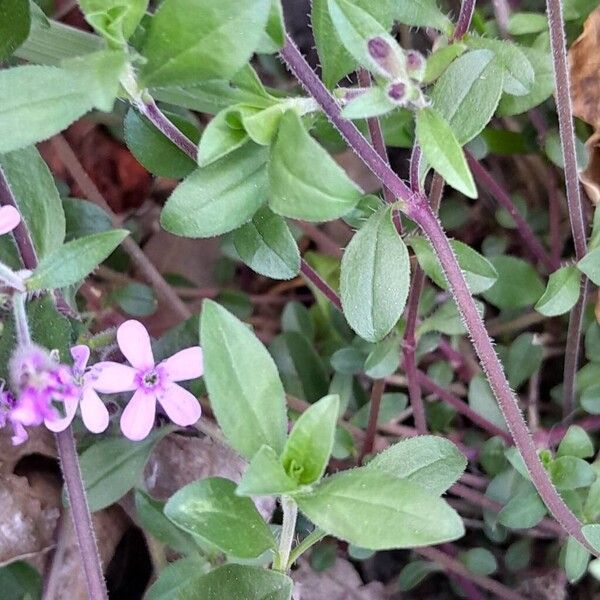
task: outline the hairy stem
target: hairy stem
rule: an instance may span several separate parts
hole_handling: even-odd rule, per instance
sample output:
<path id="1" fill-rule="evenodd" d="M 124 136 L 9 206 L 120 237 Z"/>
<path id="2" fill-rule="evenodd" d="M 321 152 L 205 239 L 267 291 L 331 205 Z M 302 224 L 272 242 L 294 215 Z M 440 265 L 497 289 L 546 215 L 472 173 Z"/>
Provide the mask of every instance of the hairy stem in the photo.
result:
<path id="1" fill-rule="evenodd" d="M 473 173 L 481 188 L 489 193 L 508 212 L 515 222 L 517 229 L 524 243 L 535 258 L 541 262 L 551 273 L 559 268 L 560 264 L 552 258 L 535 235 L 529 224 L 516 207 L 507 191 L 496 181 L 489 171 L 480 164 L 468 150 L 466 153 L 468 163 Z"/>
<path id="2" fill-rule="evenodd" d="M 371 406 L 370 404 L 369 418 L 363 445 L 357 461 L 360 466 L 363 462 L 365 457 L 373 451 L 375 437 L 377 430 L 377 423 L 383 394 L 385 390 L 385 379 L 378 379 L 373 382 L 370 399 Z"/>
<path id="3" fill-rule="evenodd" d="M 573 123 L 568 61 L 561 0 L 547 0 L 547 8 L 556 87 L 556 101 L 562 150 L 563 156 L 568 209 L 577 260 L 583 258 L 587 252 L 586 229 L 578 172 L 574 123 Z M 575 309 L 571 313 L 567 337 L 566 358 L 564 367 L 563 414 L 567 417 L 572 414 L 575 406 L 575 374 L 578 367 L 582 326 L 582 316 L 587 298 L 588 286 L 584 276 L 581 286 L 581 295 Z"/>
<path id="4" fill-rule="evenodd" d="M 461 39 L 469 31 L 475 8 L 476 0 L 463 0 L 455 30 L 452 38 L 455 40 Z"/>
<path id="5" fill-rule="evenodd" d="M 85 575 L 89 598 L 93 600 L 107 600 L 108 596 L 88 505 L 85 491 L 80 471 L 75 442 L 71 426 L 65 430 L 55 435 L 63 475 L 65 482 L 78 545 Z"/>
<path id="6" fill-rule="evenodd" d="M 298 512 L 298 507 L 294 499 L 288 496 L 281 496 L 281 504 L 283 512 L 283 517 L 278 554 L 272 568 L 285 572 L 287 571 L 290 560 L 290 555 L 294 537 Z"/>
<path id="7" fill-rule="evenodd" d="M 307 280 L 311 282 L 334 306 L 342 311 L 342 307 L 340 299 L 336 292 L 332 289 L 306 261 L 302 258 L 301 265 L 301 272 Z"/>
<path id="8" fill-rule="evenodd" d="M 143 97 L 134 104 L 142 114 L 166 137 L 194 160 L 197 160 L 197 146 L 175 126 L 167 118 L 160 110 L 152 97 L 147 94 L 143 94 Z"/>
<path id="9" fill-rule="evenodd" d="M 551 482 L 539 458 L 532 438 L 523 418 L 515 396 L 506 378 L 501 364 L 472 298 L 465 279 L 449 242 L 437 218 L 431 211 L 428 203 L 422 201 L 409 207 L 409 216 L 417 222 L 429 239 L 440 261 L 459 310 L 468 330 L 491 388 L 497 400 L 513 439 L 525 463 L 532 480 L 541 497 L 556 520 L 563 526 L 566 531 L 586 547 L 590 548 L 581 532 L 581 524 L 564 502 Z"/>
<path id="10" fill-rule="evenodd" d="M 23 292 L 25 291 L 24 283 L 21 277 L 11 269 L 2 263 L 0 263 L 0 282 L 4 283 L 8 286 L 18 291 Z"/>
<path id="11" fill-rule="evenodd" d="M 564 502 L 552 484 L 547 473 L 541 463 L 520 410 L 469 290 L 463 274 L 448 240 L 439 222 L 429 206 L 426 198 L 412 193 L 409 189 L 379 156 L 353 124 L 342 117 L 339 106 L 287 35 L 285 45 L 281 52 L 281 56 L 304 87 L 319 104 L 329 119 L 338 129 L 367 167 L 393 192 L 396 197 L 405 201 L 405 210 L 421 227 L 430 240 L 450 284 L 450 288 L 469 331 L 474 346 L 491 387 L 504 415 L 514 440 L 531 475 L 531 479 L 550 511 L 565 530 L 587 548 L 592 550 L 581 533 L 581 524 Z"/>
<path id="12" fill-rule="evenodd" d="M 59 459 L 63 473 L 64 480 L 70 503 L 72 517 L 87 585 L 88 595 L 91 600 L 108 600 L 108 595 L 99 556 L 93 527 L 83 483 L 81 476 L 76 448 L 71 426 L 64 431 L 55 435 Z M 31 340 L 25 307 L 26 294 L 16 294 L 14 298 L 14 311 L 18 344 L 30 344 Z M 22 260 L 27 265 L 27 260 L 32 261 L 29 268 L 35 268 L 37 264 L 37 258 L 28 231 L 22 219 L 21 224 L 24 228 L 17 244 Z M 0 186 L 4 178 L 0 177 Z M 12 199 L 16 208 L 16 202 Z"/>

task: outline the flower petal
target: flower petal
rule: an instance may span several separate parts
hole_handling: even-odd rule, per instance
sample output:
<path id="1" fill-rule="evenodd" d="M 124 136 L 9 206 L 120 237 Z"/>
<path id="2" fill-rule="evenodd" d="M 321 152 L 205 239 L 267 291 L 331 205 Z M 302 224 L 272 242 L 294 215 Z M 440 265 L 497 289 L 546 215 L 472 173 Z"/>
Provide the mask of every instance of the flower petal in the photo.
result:
<path id="1" fill-rule="evenodd" d="M 186 426 L 191 425 L 197 422 L 201 415 L 201 407 L 195 396 L 177 384 L 171 384 L 159 400 L 161 405 L 168 416 L 173 422 L 180 426 Z"/>
<path id="2" fill-rule="evenodd" d="M 125 408 L 121 416 L 120 423 L 121 429 L 124 435 L 129 439 L 133 441 L 139 441 L 145 438 L 151 430 L 154 423 L 156 407 L 156 400 L 154 396 L 141 390 L 137 390 Z"/>
<path id="3" fill-rule="evenodd" d="M 64 406 L 65 416 L 54 419 L 45 418 L 44 421 L 45 426 L 51 431 L 55 433 L 63 431 L 71 424 L 75 415 L 79 401 L 79 399 L 73 398 L 69 398 L 64 401 Z"/>
<path id="4" fill-rule="evenodd" d="M 96 392 L 91 387 L 85 386 L 80 404 L 83 423 L 88 430 L 93 433 L 101 433 L 107 429 L 109 422 L 109 414 L 106 407 Z"/>
<path id="5" fill-rule="evenodd" d="M 203 358 L 202 349 L 198 346 L 182 350 L 160 363 L 167 371 L 168 376 L 171 381 L 181 381 L 194 379 L 200 377 L 203 372 Z"/>
<path id="6" fill-rule="evenodd" d="M 0 235 L 7 233 L 11 231 L 20 223 L 21 219 L 20 214 L 18 210 L 12 206 L 4 206 L 0 208 Z"/>
<path id="7" fill-rule="evenodd" d="M 72 357 L 74 361 L 74 370 L 78 373 L 82 373 L 85 371 L 90 355 L 90 348 L 86 345 L 82 345 L 73 346 L 70 351 Z"/>
<path id="8" fill-rule="evenodd" d="M 118 344 L 123 354 L 132 366 L 140 370 L 145 370 L 154 367 L 154 361 L 149 334 L 143 324 L 136 320 L 128 320 L 121 325 L 117 331 L 117 338 Z"/>
<path id="9" fill-rule="evenodd" d="M 112 362 L 98 362 L 86 376 L 86 381 L 97 391 L 104 393 L 114 393 L 128 391 L 132 391 L 137 389 L 136 380 L 137 371 L 132 367 L 118 363 Z"/>

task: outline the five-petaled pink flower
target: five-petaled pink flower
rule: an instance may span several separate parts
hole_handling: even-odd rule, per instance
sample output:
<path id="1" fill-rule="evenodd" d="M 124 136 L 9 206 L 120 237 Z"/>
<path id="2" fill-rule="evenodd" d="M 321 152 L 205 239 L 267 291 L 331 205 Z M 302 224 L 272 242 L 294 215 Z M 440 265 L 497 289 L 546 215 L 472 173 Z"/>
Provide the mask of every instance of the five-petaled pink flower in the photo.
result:
<path id="1" fill-rule="evenodd" d="M 171 420 L 179 426 L 193 425 L 200 418 L 201 412 L 200 404 L 193 395 L 175 382 L 196 379 L 204 373 L 201 347 L 191 347 L 178 352 L 171 357 L 155 365 L 148 332 L 142 324 L 135 320 L 129 320 L 122 324 L 117 331 L 117 341 L 122 353 L 132 366 L 111 362 L 100 362 L 92 368 L 91 386 L 100 393 L 115 393 L 129 391 L 135 392 L 123 412 L 120 421 L 122 431 L 127 438 L 136 441 L 144 439 L 149 433 L 154 423 L 157 400 Z"/>
<path id="2" fill-rule="evenodd" d="M 13 230 L 19 223 L 21 219 L 19 211 L 12 206 L 9 205 L 0 207 L 0 235 L 7 233 Z"/>
<path id="3" fill-rule="evenodd" d="M 74 362 L 72 370 L 73 380 L 76 386 L 77 394 L 64 399 L 64 417 L 56 419 L 45 419 L 45 424 L 48 429 L 54 432 L 64 431 L 71 423 L 76 413 L 78 405 L 81 409 L 81 417 L 86 428 L 93 433 L 101 433 L 108 427 L 109 421 L 108 410 L 92 386 L 92 373 L 86 370 L 90 355 L 90 348 L 85 345 L 78 345 L 70 349 Z"/>

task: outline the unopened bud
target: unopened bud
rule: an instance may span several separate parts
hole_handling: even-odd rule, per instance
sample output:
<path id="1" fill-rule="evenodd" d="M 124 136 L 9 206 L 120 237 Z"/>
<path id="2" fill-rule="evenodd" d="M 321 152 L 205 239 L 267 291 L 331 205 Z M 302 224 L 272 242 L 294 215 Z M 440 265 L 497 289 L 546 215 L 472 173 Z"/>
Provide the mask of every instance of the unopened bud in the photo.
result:
<path id="1" fill-rule="evenodd" d="M 390 99 L 397 103 L 401 103 L 405 99 L 406 95 L 407 87 L 405 83 L 397 81 L 390 84 L 387 89 L 387 93 Z"/>
<path id="2" fill-rule="evenodd" d="M 421 81 L 424 75 L 426 63 L 425 59 L 418 51 L 411 50 L 406 53 L 406 60 L 407 68 L 408 72 L 412 78 L 418 81 Z"/>
<path id="3" fill-rule="evenodd" d="M 384 59 L 388 57 L 391 51 L 391 49 L 387 41 L 380 37 L 376 37 L 368 40 L 368 49 L 369 53 L 373 59 L 377 60 Z"/>
<path id="4" fill-rule="evenodd" d="M 377 36 L 367 40 L 367 48 L 369 56 L 372 62 L 368 67 L 370 70 L 388 79 L 395 79 L 406 76 L 406 60 L 403 52 L 392 38 L 388 40 L 381 36 Z"/>

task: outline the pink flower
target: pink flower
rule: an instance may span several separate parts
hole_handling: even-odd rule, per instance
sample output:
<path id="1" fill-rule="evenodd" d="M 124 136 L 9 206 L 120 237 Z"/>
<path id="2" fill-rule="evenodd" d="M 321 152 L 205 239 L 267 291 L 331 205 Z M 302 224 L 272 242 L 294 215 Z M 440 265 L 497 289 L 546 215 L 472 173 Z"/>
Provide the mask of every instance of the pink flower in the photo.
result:
<path id="1" fill-rule="evenodd" d="M 131 366 L 110 362 L 97 363 L 93 370 L 93 388 L 102 393 L 115 393 L 129 391 L 135 392 L 123 412 L 120 421 L 121 429 L 126 437 L 135 441 L 143 440 L 149 433 L 154 423 L 157 400 L 171 421 L 182 427 L 194 424 L 200 418 L 201 409 L 197 399 L 189 392 L 174 382 L 199 378 L 203 372 L 202 349 L 196 346 L 182 350 L 157 365 L 153 356 L 149 335 L 145 327 L 137 320 L 129 320 L 122 324 L 117 331 L 117 340 L 119 347 Z"/>
<path id="2" fill-rule="evenodd" d="M 43 421 L 57 420 L 61 416 L 57 406 L 61 408 L 79 393 L 73 380 L 70 368 L 57 362 L 44 348 L 33 345 L 18 348 L 11 359 L 10 367 L 12 386 L 16 393 L 17 398 L 10 415 L 10 420 L 26 427 L 40 425 Z"/>
<path id="3" fill-rule="evenodd" d="M 74 362 L 72 370 L 73 379 L 78 392 L 64 400 L 64 407 L 65 417 L 56 419 L 45 419 L 45 424 L 48 429 L 54 432 L 64 431 L 71 423 L 76 413 L 78 405 L 80 406 L 82 419 L 86 428 L 93 433 L 101 433 L 108 427 L 109 421 L 108 410 L 92 386 L 92 374 L 86 370 L 90 355 L 90 348 L 85 345 L 79 345 L 70 349 Z"/>
<path id="4" fill-rule="evenodd" d="M 0 235 L 7 233 L 13 230 L 19 223 L 21 219 L 19 211 L 12 206 L 9 205 L 0 207 Z"/>
<path id="5" fill-rule="evenodd" d="M 19 445 L 25 442 L 28 438 L 28 434 L 27 432 L 21 423 L 12 420 L 11 416 L 11 412 L 14 407 L 16 402 L 14 396 L 9 392 L 2 389 L 0 392 L 0 429 L 9 423 L 13 429 L 13 435 L 11 439 L 13 445 Z"/>

